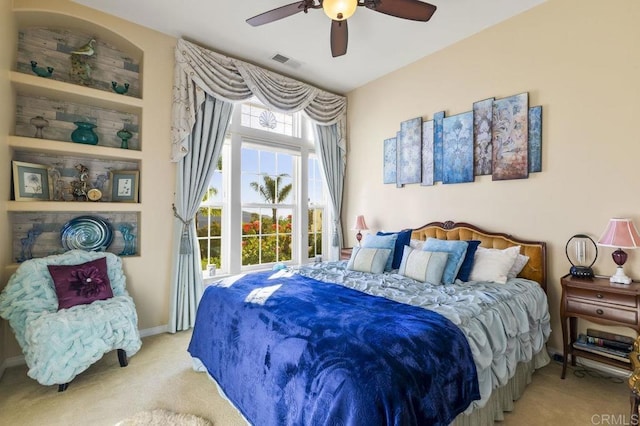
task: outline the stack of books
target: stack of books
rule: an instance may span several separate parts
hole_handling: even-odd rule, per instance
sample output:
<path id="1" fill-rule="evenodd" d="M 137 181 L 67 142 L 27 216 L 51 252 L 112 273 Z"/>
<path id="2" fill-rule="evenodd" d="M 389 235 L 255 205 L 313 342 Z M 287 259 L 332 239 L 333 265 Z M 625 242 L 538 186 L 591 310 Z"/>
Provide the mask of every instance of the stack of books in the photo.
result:
<path id="1" fill-rule="evenodd" d="M 629 355 L 633 348 L 634 339 L 631 337 L 594 329 L 587 329 L 586 334 L 579 334 L 577 339 L 573 344 L 574 348 L 589 352 L 627 363 L 630 363 Z"/>

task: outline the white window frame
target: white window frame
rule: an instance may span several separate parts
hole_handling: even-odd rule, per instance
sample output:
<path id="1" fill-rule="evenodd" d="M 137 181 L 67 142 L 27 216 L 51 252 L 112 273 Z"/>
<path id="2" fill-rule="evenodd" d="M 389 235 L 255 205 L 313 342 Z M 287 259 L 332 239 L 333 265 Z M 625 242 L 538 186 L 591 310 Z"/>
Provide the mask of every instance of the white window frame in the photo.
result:
<path id="1" fill-rule="evenodd" d="M 221 269 L 217 271 L 217 276 L 235 274 L 250 270 L 268 269 L 271 264 L 252 265 L 242 266 L 242 233 L 241 160 L 243 143 L 262 150 L 279 150 L 288 151 L 294 154 L 294 173 L 296 177 L 292 194 L 294 209 L 292 221 L 292 260 L 285 263 L 300 264 L 316 261 L 308 256 L 308 201 L 302 202 L 298 200 L 308 200 L 308 160 L 310 155 L 315 155 L 312 124 L 310 120 L 305 118 L 294 120 L 297 136 L 288 136 L 253 128 L 241 126 L 241 109 L 239 104 L 234 109 L 221 154 L 223 158 L 223 201 L 218 203 L 223 210 L 222 227 Z M 323 187 L 325 202 L 323 206 L 323 223 L 322 254 L 323 260 L 328 260 L 330 257 L 328 241 L 332 238 L 329 226 L 333 221 L 333 215 L 328 203 L 328 193 L 325 180 Z M 203 271 L 204 276 L 207 277 L 207 271 Z"/>

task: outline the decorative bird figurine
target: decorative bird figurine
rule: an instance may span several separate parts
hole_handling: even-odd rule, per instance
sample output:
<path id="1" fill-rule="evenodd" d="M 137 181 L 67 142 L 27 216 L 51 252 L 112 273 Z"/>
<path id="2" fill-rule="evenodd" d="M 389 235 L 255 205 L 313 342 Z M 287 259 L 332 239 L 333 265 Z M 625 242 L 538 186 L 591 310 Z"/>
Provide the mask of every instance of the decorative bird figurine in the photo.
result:
<path id="1" fill-rule="evenodd" d="M 112 87 L 115 92 L 119 94 L 123 94 L 127 93 L 128 90 L 130 85 L 129 83 L 124 83 L 124 85 L 119 85 L 117 82 L 113 81 L 112 80 L 111 85 Z"/>
<path id="2" fill-rule="evenodd" d="M 37 66 L 37 62 L 32 60 L 31 62 L 30 60 L 32 70 L 35 74 L 41 77 L 51 77 L 52 74 L 54 70 L 54 68 L 50 67 L 39 67 Z"/>
<path id="3" fill-rule="evenodd" d="M 95 52 L 94 47 L 96 41 L 93 37 L 91 40 L 84 45 L 71 52 L 71 54 L 88 56 L 92 56 Z"/>

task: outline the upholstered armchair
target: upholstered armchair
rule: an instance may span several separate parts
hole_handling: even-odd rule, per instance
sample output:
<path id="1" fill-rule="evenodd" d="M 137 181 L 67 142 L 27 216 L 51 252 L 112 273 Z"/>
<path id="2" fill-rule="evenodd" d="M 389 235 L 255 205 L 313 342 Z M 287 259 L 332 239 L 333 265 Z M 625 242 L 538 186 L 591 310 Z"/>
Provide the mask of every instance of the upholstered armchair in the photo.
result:
<path id="1" fill-rule="evenodd" d="M 117 350 L 119 362 L 122 367 L 128 364 L 127 357 L 136 354 L 141 346 L 135 306 L 125 287 L 126 282 L 120 257 L 110 253 L 74 250 L 61 254 L 22 262 L 0 295 L 0 316 L 8 321 L 24 354 L 29 376 L 43 385 L 59 384 L 58 391 L 64 391 L 72 380 L 108 352 Z"/>

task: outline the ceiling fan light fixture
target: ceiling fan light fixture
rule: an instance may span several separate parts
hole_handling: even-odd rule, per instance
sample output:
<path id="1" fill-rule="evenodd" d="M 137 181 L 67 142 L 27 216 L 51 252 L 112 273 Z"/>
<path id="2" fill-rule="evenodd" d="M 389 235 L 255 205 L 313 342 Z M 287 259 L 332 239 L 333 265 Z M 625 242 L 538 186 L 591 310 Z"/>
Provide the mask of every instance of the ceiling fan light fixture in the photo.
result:
<path id="1" fill-rule="evenodd" d="M 337 21 L 342 21 L 347 19 L 353 15 L 356 9 L 358 4 L 358 0 L 324 0 L 322 3 L 323 10 L 330 19 Z"/>

